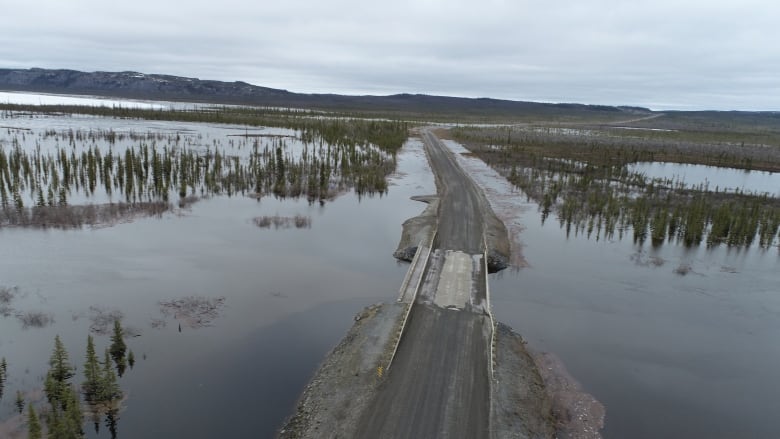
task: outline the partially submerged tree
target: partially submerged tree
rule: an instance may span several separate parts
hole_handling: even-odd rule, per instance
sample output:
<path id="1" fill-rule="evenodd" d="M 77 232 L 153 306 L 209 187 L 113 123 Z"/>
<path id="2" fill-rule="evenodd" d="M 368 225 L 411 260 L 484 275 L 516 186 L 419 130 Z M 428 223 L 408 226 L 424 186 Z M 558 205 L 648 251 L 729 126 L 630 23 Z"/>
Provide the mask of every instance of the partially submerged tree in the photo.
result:
<path id="1" fill-rule="evenodd" d="M 28 409 L 28 417 L 27 421 L 28 431 L 28 439 L 42 439 L 42 429 L 37 415 L 34 408 L 33 404 L 29 404 Z"/>
<path id="2" fill-rule="evenodd" d="M 122 397 L 122 393 L 118 385 L 117 378 L 113 368 L 109 350 L 106 350 L 104 355 L 103 370 L 100 379 L 100 386 L 99 401 L 105 404 L 109 405 Z"/>
<path id="3" fill-rule="evenodd" d="M 23 393 L 19 390 L 17 390 L 15 403 L 17 410 L 20 414 L 22 413 L 24 408 L 25 402 Z"/>
<path id="4" fill-rule="evenodd" d="M 126 360 L 126 355 L 127 347 L 124 341 L 124 331 L 119 320 L 118 319 L 114 321 L 114 330 L 111 339 L 110 353 L 116 365 L 119 376 L 122 376 L 127 365 Z"/>
<path id="5" fill-rule="evenodd" d="M 68 354 L 59 336 L 56 336 L 54 349 L 50 358 L 50 368 L 47 374 L 44 389 L 50 404 L 50 410 L 46 418 L 47 428 L 50 438 L 75 439 L 84 438 L 83 426 L 83 415 L 78 394 L 69 381 L 75 374 L 75 368 L 70 364 Z"/>
<path id="6" fill-rule="evenodd" d="M 132 369 L 134 366 L 135 362 L 135 358 L 134 354 L 132 350 L 129 350 L 127 360 L 130 368 Z"/>
<path id="7" fill-rule="evenodd" d="M 95 402 L 100 393 L 101 383 L 101 370 L 98 358 L 95 351 L 93 336 L 89 335 L 87 340 L 86 359 L 84 366 L 84 374 L 85 380 L 82 386 L 86 402 Z"/>
<path id="8" fill-rule="evenodd" d="M 55 338 L 55 346 L 49 361 L 50 368 L 45 383 L 45 392 L 50 403 L 53 404 L 58 401 L 61 401 L 65 393 L 65 389 L 69 387 L 69 381 L 75 374 L 74 367 L 70 364 L 68 354 L 58 334 Z"/>
<path id="9" fill-rule="evenodd" d="M 1 400 L 3 396 L 5 383 L 7 379 L 7 363 L 5 357 L 3 357 L 0 361 L 0 398 Z"/>

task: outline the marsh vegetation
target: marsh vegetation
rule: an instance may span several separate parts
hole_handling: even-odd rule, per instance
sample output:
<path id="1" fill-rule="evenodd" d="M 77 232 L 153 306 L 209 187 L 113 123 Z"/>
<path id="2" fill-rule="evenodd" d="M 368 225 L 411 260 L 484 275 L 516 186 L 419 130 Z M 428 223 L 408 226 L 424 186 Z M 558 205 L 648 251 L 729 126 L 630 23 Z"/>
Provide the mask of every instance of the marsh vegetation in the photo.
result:
<path id="1" fill-rule="evenodd" d="M 251 334 L 275 322 L 266 313 L 278 303 L 286 310 L 293 294 L 281 283 L 289 269 L 272 260 L 266 262 L 271 247 L 280 262 L 292 242 L 276 243 L 276 234 L 254 233 L 254 227 L 312 227 L 312 215 L 323 218 L 325 205 L 347 191 L 348 211 L 356 211 L 361 203 L 376 206 L 388 190 L 387 176 L 396 169 L 396 155 L 408 136 L 406 124 L 392 121 L 325 120 L 303 115 L 293 126 L 255 122 L 245 125 L 212 125 L 220 116 L 184 123 L 81 117 L 65 114 L 7 112 L 0 124 L 0 164 L 2 233 L 12 239 L 77 239 L 59 249 L 85 252 L 85 278 L 57 287 L 46 281 L 61 282 L 62 276 L 81 276 L 80 270 L 47 270 L 40 302 L 66 300 L 69 307 L 59 309 L 55 325 L 63 341 L 80 339 L 63 332 L 78 327 L 91 332 L 85 362 L 66 360 L 75 375 L 49 386 L 63 388 L 63 403 L 47 404 L 37 393 L 38 382 L 23 381 L 15 372 L 10 395 L 19 389 L 28 412 L 28 427 L 39 419 L 43 433 L 61 430 L 63 435 L 81 438 L 92 420 L 97 428 L 105 424 L 113 438 L 126 394 L 109 383 L 120 382 L 159 339 L 165 339 L 154 356 L 157 366 L 175 365 L 161 386 L 145 398 L 139 389 L 155 381 L 157 375 L 136 367 L 145 379 L 135 385 L 133 414 L 122 413 L 125 431 L 149 432 L 149 419 L 161 414 L 158 424 L 191 435 L 203 426 L 178 420 L 193 417 L 182 405 L 199 397 L 177 389 L 169 382 L 185 382 L 189 390 L 201 367 L 192 354 L 205 346 L 208 353 L 223 357 L 225 347 L 238 337 L 235 327 Z M 134 215 L 157 215 L 192 205 L 193 215 L 168 221 L 142 221 L 105 230 L 39 232 L 10 226 L 62 228 L 119 223 Z M 327 298 L 339 295 L 327 285 L 337 283 L 339 292 L 345 291 L 344 280 L 356 264 L 345 255 L 350 265 L 331 262 L 337 268 L 338 280 L 327 268 L 319 272 L 317 295 Z M 32 347 L 50 343 L 43 331 L 25 331 L 27 347 L 12 356 L 18 368 L 27 368 L 40 377 L 40 360 L 31 361 Z M 279 388 L 250 393 L 273 395 L 274 407 L 261 431 L 273 430 L 292 402 L 279 402 Z M 126 314 L 142 325 L 145 320 L 155 329 L 155 336 L 133 339 L 129 327 L 116 328 Z M 226 297 L 211 297 L 215 291 L 243 299 L 232 311 L 233 319 L 222 326 L 213 324 L 225 311 Z M 238 407 L 242 417 L 248 404 L 211 396 L 221 407 L 207 409 L 223 418 L 222 407 Z M 101 238 L 119 237 L 121 246 L 139 244 L 140 248 L 114 253 L 115 246 L 98 244 Z M 79 259 L 47 251 L 55 268 Z M 149 253 L 159 269 L 173 274 L 174 282 L 166 284 L 166 274 L 148 272 Z M 137 356 L 120 340 L 144 342 L 144 353 Z M 5 278 L 25 285 L 24 292 L 36 281 L 9 273 Z M 253 279 L 243 292 L 246 273 L 263 273 L 262 283 Z M 183 238 L 196 250 L 185 250 L 167 240 Z M 257 376 L 267 376 L 263 370 L 271 361 L 255 362 Z M 399 269 L 391 264 L 386 270 L 394 286 Z M 213 388 L 230 389 L 245 377 L 229 373 L 232 385 Z M 284 398 L 295 398 L 295 385 L 284 385 Z M 220 254 L 222 239 L 231 239 L 230 254 Z M 7 254 L 7 262 L 23 260 L 22 251 Z M 212 327 L 209 335 L 195 335 L 189 329 Z M 154 413 L 142 419 L 129 420 L 149 407 Z M 238 262 L 232 258 L 236 249 L 250 252 Z M 156 238 L 152 237 L 174 223 L 184 223 Z M 308 248 L 305 255 L 316 262 L 319 252 Z M 73 322 L 61 316 L 62 309 L 72 309 Z M 282 358 L 285 370 L 301 361 Z M 270 382 L 285 382 L 286 373 L 277 373 Z M 69 420 L 46 426 L 50 417 Z M 102 266 L 105 276 L 93 272 L 95 263 Z M 236 216 L 245 229 L 231 227 Z M 270 296 L 265 285 L 284 294 Z M 163 252 L 147 250 L 161 242 Z M 169 247 L 178 253 L 174 256 L 163 256 Z M 12 311 L 38 299 L 32 296 Z M 326 250 L 337 246 L 323 240 Z M 106 430 L 88 436 L 105 437 Z M 123 261 L 104 262 L 118 255 Z M 352 227 L 366 219 L 346 222 Z M 397 204 L 383 212 L 396 212 Z M 174 342 L 180 350 L 170 353 Z M 284 350 L 299 355 L 294 347 Z M 246 310 L 251 316 L 237 315 Z M 176 400 L 175 408 L 166 401 Z"/>
<path id="2" fill-rule="evenodd" d="M 688 184 L 674 178 L 651 178 L 640 172 L 633 172 L 629 165 L 638 162 L 662 161 L 712 165 L 749 169 L 780 170 L 780 141 L 767 133 L 765 138 L 770 144 L 744 142 L 736 144 L 737 134 L 723 131 L 673 131 L 665 129 L 629 129 L 611 127 L 595 129 L 548 127 L 484 128 L 462 127 L 453 129 L 453 135 L 478 156 L 505 176 L 540 206 L 543 222 L 553 212 L 566 233 L 585 234 L 589 237 L 612 239 L 630 233 L 637 244 L 649 241 L 656 247 L 666 242 L 678 242 L 689 247 L 705 243 L 709 246 L 723 244 L 736 247 L 748 247 L 754 244 L 764 248 L 776 245 L 780 223 L 780 202 L 775 194 L 727 189 L 716 182 Z M 756 141 L 757 135 L 747 138 Z"/>
<path id="3" fill-rule="evenodd" d="M 253 189 L 222 191 L 206 198 L 187 185 L 187 197 L 181 200 L 178 185 L 170 184 L 166 209 L 189 203 L 187 217 L 138 221 L 100 230 L 46 231 L 4 228 L 2 277 L 14 296 L 10 318 L 0 319 L 3 356 L 8 359 L 8 379 L 0 410 L 4 420 L 17 417 L 14 396 L 20 390 L 27 413 L 32 407 L 41 424 L 45 424 L 46 401 L 41 388 L 54 332 L 59 333 L 71 352 L 83 352 L 87 331 L 93 334 L 100 372 L 110 363 L 123 391 L 121 413 L 104 412 L 99 421 L 100 434 L 86 433 L 90 437 L 143 437 L 151 431 L 165 437 L 271 436 L 293 407 L 311 372 L 343 335 L 355 309 L 384 300 L 402 281 L 406 267 L 388 263 L 400 223 L 422 209 L 408 197 L 436 191 L 421 147 L 412 139 L 399 155 L 399 172 L 383 198 L 349 194 L 319 206 L 319 198 L 276 196 L 272 184 L 255 203 Z M 562 238 L 552 205 L 545 225 L 533 211 L 521 211 L 528 229 L 522 236 L 532 268 L 490 279 L 497 312 L 541 348 L 583 361 L 571 371 L 608 406 L 607 426 L 624 424 L 609 436 L 631 437 L 650 413 L 654 419 L 671 419 L 647 434 L 663 437 L 678 425 L 698 437 L 719 437 L 716 431 L 763 429 L 757 436 L 770 437 L 778 426 L 768 421 L 766 407 L 772 407 L 777 371 L 753 360 L 769 355 L 772 364 L 777 363 L 770 341 L 774 340 L 777 274 L 775 253 L 712 248 L 687 249 L 671 245 L 641 248 L 641 261 L 629 260 L 638 250 L 630 241 L 631 225 L 621 230 L 630 238 L 622 242 Z M 172 158 L 185 149 L 195 156 L 237 157 L 241 166 L 249 163 L 255 141 L 275 156 L 278 143 L 283 143 L 283 156 L 299 161 L 305 142 L 300 130 L 279 125 L 217 125 L 207 113 L 159 113 L 159 121 L 180 114 L 206 123 L 145 121 L 120 109 L 84 116 L 53 108 L 50 114 L 13 108 L 0 123 L 0 146 L 10 155 L 14 136 L 27 154 L 55 155 L 58 147 L 78 157 L 94 143 L 104 160 L 110 150 L 115 159 L 130 149 L 143 168 L 143 143 Z M 67 194 L 67 209 L 112 205 L 140 206 L 148 200 L 149 183 L 128 203 L 125 191 L 115 188 L 109 196 L 99 183 L 88 197 L 81 182 Z M 313 218 L 306 233 L 263 233 L 253 221 L 298 216 Z M 119 378 L 113 358 L 104 359 L 116 319 L 120 319 L 127 346 L 125 378 Z M 719 408 L 734 402 L 718 398 L 711 379 L 726 371 L 729 379 L 721 380 L 729 394 L 753 394 L 736 415 Z M 40 309 L 54 313 L 55 321 L 49 329 L 24 331 L 14 315 Z M 296 123 L 325 124 L 332 114 L 304 112 L 277 117 L 269 110 L 268 119 L 296 119 Z M 607 115 L 598 121 L 578 116 L 571 135 L 627 115 Z M 36 196 L 26 184 L 20 193 L 26 212 L 36 207 Z M 86 431 L 94 416 L 82 390 L 81 399 Z M 680 129 L 697 124 L 681 116 L 663 129 Z M 84 355 L 70 357 L 81 375 L 86 370 Z M 627 137 L 641 131 L 607 128 Z M 203 323 L 205 330 L 189 330 L 188 322 Z M 338 190 L 338 177 L 332 173 L 329 187 Z M 511 175 L 512 162 L 500 166 L 493 165 Z M 69 381 L 76 388 L 86 380 L 76 376 Z M 517 174 L 528 166 L 517 160 Z M 669 366 L 658 371 L 659 358 Z M 309 153 L 320 143 L 309 141 Z M 392 158 L 393 152 L 372 146 Z M 116 138 L 113 145 L 100 132 Z M 507 129 L 483 127 L 504 134 Z M 71 130 L 76 146 L 68 144 Z M 507 196 L 520 201 L 510 189 Z"/>
<path id="4" fill-rule="evenodd" d="M 160 310 L 163 316 L 168 317 L 172 316 L 175 320 L 179 322 L 179 330 L 180 332 L 182 323 L 187 327 L 193 329 L 201 328 L 210 326 L 219 315 L 225 303 L 226 297 L 220 297 L 214 298 L 195 296 L 189 296 L 171 300 L 159 302 Z"/>
<path id="5" fill-rule="evenodd" d="M 405 123 L 351 119 L 324 120 L 298 117 L 268 118 L 245 110 L 231 116 L 233 109 L 189 113 L 165 112 L 161 117 L 199 121 L 245 123 L 255 126 L 265 122 L 288 128 L 284 135 L 250 133 L 247 125 L 244 132 L 212 139 L 204 138 L 201 133 L 175 131 L 119 132 L 109 129 L 68 130 L 7 128 L 0 139 L 0 226 L 22 226 L 71 228 L 86 225 L 112 224 L 130 217 L 159 215 L 177 206 L 185 207 L 201 197 L 245 195 L 260 198 L 270 195 L 277 197 L 304 197 L 310 201 L 323 203 L 344 191 L 353 189 L 360 195 L 382 194 L 387 191 L 386 177 L 395 169 L 395 155 L 407 137 Z M 7 123 L 25 117 L 23 113 L 6 111 L 3 115 Z M 136 117 L 154 117 L 158 112 L 133 112 Z"/>
<path id="6" fill-rule="evenodd" d="M 287 229 L 293 227 L 298 229 L 311 228 L 311 216 L 297 215 L 290 217 L 286 217 L 278 215 L 267 216 L 256 217 L 252 220 L 257 227 L 268 229 L 272 227 L 275 229 Z"/>

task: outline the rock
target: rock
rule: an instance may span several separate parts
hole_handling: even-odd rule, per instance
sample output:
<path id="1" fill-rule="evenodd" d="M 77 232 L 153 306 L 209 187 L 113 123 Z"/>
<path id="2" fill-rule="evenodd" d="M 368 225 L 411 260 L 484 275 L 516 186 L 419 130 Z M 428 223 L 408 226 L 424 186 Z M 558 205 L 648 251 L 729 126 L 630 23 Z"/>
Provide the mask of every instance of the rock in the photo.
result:
<path id="1" fill-rule="evenodd" d="M 502 270 L 508 267 L 508 256 L 499 253 L 498 251 L 492 249 L 488 252 L 487 259 L 488 273 L 494 273 Z"/>
<path id="2" fill-rule="evenodd" d="M 417 252 L 418 246 L 409 246 L 402 249 L 396 250 L 393 255 L 397 259 L 406 261 L 410 262 L 413 260 L 414 256 Z"/>

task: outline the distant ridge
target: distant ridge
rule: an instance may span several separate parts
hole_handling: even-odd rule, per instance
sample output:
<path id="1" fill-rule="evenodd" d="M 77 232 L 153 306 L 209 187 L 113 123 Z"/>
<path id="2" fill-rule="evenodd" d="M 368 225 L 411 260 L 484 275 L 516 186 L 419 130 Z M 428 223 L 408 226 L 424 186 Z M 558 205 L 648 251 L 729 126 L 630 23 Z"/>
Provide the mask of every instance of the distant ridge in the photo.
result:
<path id="1" fill-rule="evenodd" d="M 536 114 L 549 115 L 564 111 L 568 113 L 629 113 L 633 114 L 652 113 L 649 109 L 638 107 L 622 107 L 576 104 L 560 104 L 540 103 L 483 98 L 469 98 L 438 96 L 418 94 L 398 94 L 386 96 L 355 96 L 332 94 L 305 94 L 258 86 L 239 81 L 227 82 L 158 74 L 147 74 L 135 72 L 84 72 L 72 70 L 31 68 L 27 69 L 0 69 L 0 90 L 107 96 L 124 98 L 273 106 L 368 111 L 377 111 L 431 113 L 484 113 L 488 115 Z"/>

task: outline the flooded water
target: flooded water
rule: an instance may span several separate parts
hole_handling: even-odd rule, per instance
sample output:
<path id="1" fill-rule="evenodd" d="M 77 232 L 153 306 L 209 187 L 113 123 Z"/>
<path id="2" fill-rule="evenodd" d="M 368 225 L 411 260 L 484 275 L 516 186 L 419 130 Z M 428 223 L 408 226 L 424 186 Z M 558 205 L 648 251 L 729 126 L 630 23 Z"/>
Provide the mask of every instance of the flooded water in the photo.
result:
<path id="1" fill-rule="evenodd" d="M 681 183 L 689 187 L 703 186 L 712 191 L 717 190 L 724 192 L 747 192 L 757 194 L 768 194 L 775 197 L 780 197 L 780 173 L 757 171 L 747 171 L 739 169 L 715 167 L 711 166 L 660 162 L 643 162 L 628 165 L 629 171 L 640 173 L 652 179 L 668 179 L 676 183 Z"/>
<path id="2" fill-rule="evenodd" d="M 414 195 L 435 191 L 419 142 L 411 140 L 398 157 L 398 167 L 385 196 L 364 197 L 350 192 L 324 204 L 309 204 L 306 200 L 215 196 L 196 203 L 187 210 L 109 227 L 66 231 L 0 228 L 0 286 L 15 287 L 9 316 L 0 318 L 0 356 L 8 360 L 8 381 L 0 407 L 0 420 L 13 420 L 15 392 L 21 389 L 29 400 L 38 397 L 55 337 L 58 333 L 69 350 L 71 361 L 82 368 L 87 336 L 99 317 L 121 311 L 123 325 L 133 336 L 126 341 L 136 358 L 136 364 L 119 382 L 128 396 L 118 422 L 119 437 L 270 437 L 292 411 L 299 394 L 326 353 L 341 339 L 353 322 L 353 316 L 368 304 L 395 300 L 407 266 L 392 259 L 404 219 L 418 214 L 425 206 L 408 198 Z M 66 117 L 56 123 L 90 128 L 182 130 L 206 144 L 229 144 L 230 127 Z M 215 318 L 199 328 L 163 312 L 160 302 L 190 297 L 225 301 Z M 307 228 L 259 228 L 252 218 L 277 215 L 285 217 L 302 216 L 311 219 Z M 15 314 L 41 313 L 54 319 L 52 324 L 25 328 Z M 111 437 L 103 425 L 98 433 L 88 424 L 88 438 Z M 109 335 L 96 336 L 98 353 L 110 344 Z M 33 118 L 33 122 L 11 121 L 15 125 L 34 123 L 38 128 L 54 120 Z"/>
<path id="3" fill-rule="evenodd" d="M 200 201 L 186 210 L 104 228 L 69 230 L 0 229 L 0 287 L 14 287 L 8 315 L 0 318 L 0 356 L 8 360 L 8 381 L 0 406 L 0 436 L 6 434 L 1 421 L 15 420 L 14 394 L 21 389 L 28 399 L 38 399 L 55 335 L 60 334 L 74 363 L 82 368 L 87 335 L 102 316 L 121 311 L 137 364 L 119 380 L 128 397 L 119 415 L 118 436 L 156 438 L 270 437 L 292 411 L 296 400 L 319 363 L 350 327 L 354 315 L 367 304 L 395 300 L 407 267 L 391 258 L 404 220 L 418 214 L 425 206 L 408 198 L 436 191 L 419 140 L 410 140 L 398 157 L 398 169 L 385 196 L 359 197 L 351 191 L 321 206 L 304 200 L 216 196 Z M 554 220 L 542 224 L 538 208 L 477 160 L 463 156 L 516 238 L 513 249 L 522 251 L 525 260 L 514 260 L 522 268 L 491 275 L 491 298 L 495 316 L 522 334 L 534 350 L 554 352 L 583 387 L 606 406 L 605 438 L 773 438 L 780 429 L 776 396 L 780 391 L 780 255 L 777 248 L 747 249 L 636 245 L 630 239 L 604 241 L 566 234 Z M 191 148 L 238 147 L 231 135 L 245 127 L 71 117 L 4 120 L 8 137 L 43 128 L 179 133 L 191 140 Z M 225 300 L 216 317 L 198 328 L 164 313 L 159 302 L 189 297 Z M 306 228 L 259 228 L 252 220 L 258 216 L 310 217 Z M 16 316 L 38 314 L 54 319 L 42 327 L 26 327 Z M 88 424 L 88 438 L 111 437 L 103 424 L 98 433 Z M 734 179 L 709 179 L 711 188 L 734 185 Z M 95 336 L 99 353 L 109 344 L 109 335 Z M 48 139 L 39 139 L 42 149 L 53 148 Z"/>
<path id="4" fill-rule="evenodd" d="M 542 222 L 537 207 L 477 159 L 463 157 L 478 181 L 486 188 L 493 205 L 519 239 L 527 267 L 498 273 L 490 277 L 491 298 L 495 316 L 522 334 L 533 350 L 552 352 L 560 357 L 570 373 L 606 407 L 605 438 L 755 438 L 776 437 L 780 428 L 778 395 L 780 390 L 780 348 L 776 341 L 780 335 L 780 253 L 776 247 L 765 250 L 696 247 L 635 245 L 630 239 L 607 241 L 565 234 L 556 221 Z"/>

